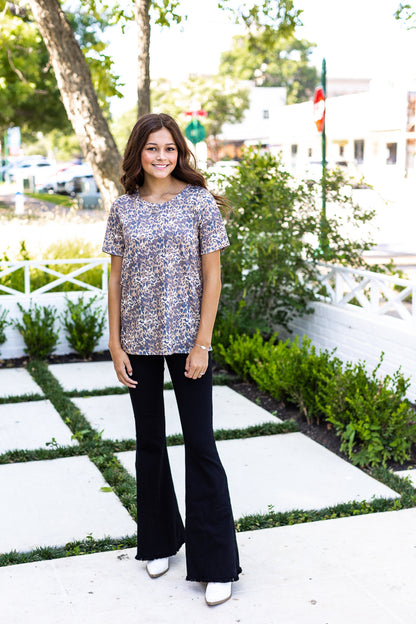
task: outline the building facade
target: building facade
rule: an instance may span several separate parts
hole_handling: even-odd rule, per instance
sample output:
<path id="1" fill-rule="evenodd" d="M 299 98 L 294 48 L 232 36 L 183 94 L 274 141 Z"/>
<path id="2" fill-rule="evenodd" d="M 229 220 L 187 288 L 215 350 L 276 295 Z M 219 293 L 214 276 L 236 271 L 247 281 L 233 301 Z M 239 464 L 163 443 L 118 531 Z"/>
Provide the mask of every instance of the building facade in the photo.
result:
<path id="1" fill-rule="evenodd" d="M 416 144 L 415 121 L 416 86 L 371 83 L 370 89 L 366 92 L 326 98 L 326 119 L 327 159 L 329 166 L 340 162 L 353 164 L 370 184 L 376 184 L 379 179 L 393 180 L 416 176 Z M 281 154 L 286 165 L 296 173 L 306 171 L 311 164 L 319 162 L 322 158 L 321 135 L 317 132 L 313 119 L 313 102 L 281 107 L 276 125 L 271 129 L 269 147 L 272 152 Z"/>
<path id="2" fill-rule="evenodd" d="M 326 98 L 326 127 L 327 160 L 329 167 L 340 163 L 353 165 L 358 175 L 363 177 L 370 184 L 376 185 L 380 179 L 392 182 L 406 178 L 416 178 L 416 134 L 415 130 L 416 84 L 395 84 L 391 82 L 367 81 L 347 85 L 340 81 L 332 85 L 328 92 L 345 94 Z M 300 176 L 320 163 L 322 159 L 321 134 L 316 130 L 312 101 L 293 105 L 284 105 L 285 94 L 284 89 L 254 87 L 251 92 L 249 108 L 242 123 L 224 126 L 222 134 L 223 151 L 221 157 L 238 158 L 243 146 L 261 144 L 275 154 L 279 154 L 288 169 Z"/>

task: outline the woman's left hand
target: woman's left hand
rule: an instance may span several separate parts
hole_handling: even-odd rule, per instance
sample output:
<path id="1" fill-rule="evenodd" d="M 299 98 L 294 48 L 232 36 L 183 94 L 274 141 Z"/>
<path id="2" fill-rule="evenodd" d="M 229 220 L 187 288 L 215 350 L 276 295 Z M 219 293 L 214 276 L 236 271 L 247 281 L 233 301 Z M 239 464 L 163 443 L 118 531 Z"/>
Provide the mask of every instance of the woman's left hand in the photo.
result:
<path id="1" fill-rule="evenodd" d="M 209 353 L 208 351 L 195 346 L 190 352 L 186 360 L 185 369 L 185 376 L 191 379 L 198 379 L 202 377 L 205 373 L 208 367 Z"/>

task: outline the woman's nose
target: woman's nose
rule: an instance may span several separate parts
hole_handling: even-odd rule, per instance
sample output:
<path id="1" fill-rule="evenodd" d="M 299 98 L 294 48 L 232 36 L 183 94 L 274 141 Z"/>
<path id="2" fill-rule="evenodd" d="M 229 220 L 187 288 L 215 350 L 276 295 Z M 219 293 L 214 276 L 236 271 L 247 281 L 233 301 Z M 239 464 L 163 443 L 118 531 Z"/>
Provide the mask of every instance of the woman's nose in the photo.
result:
<path id="1" fill-rule="evenodd" d="M 157 158 L 158 159 L 164 160 L 168 158 L 169 152 L 166 150 L 160 149 L 162 150 L 158 151 Z"/>

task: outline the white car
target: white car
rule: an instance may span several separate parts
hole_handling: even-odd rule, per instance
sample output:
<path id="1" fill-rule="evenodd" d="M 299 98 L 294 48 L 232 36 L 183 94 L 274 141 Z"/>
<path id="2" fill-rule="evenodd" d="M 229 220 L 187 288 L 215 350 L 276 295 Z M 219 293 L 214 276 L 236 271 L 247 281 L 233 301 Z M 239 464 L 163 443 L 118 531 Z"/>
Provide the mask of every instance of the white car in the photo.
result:
<path id="1" fill-rule="evenodd" d="M 93 176 L 92 167 L 87 163 L 82 164 L 71 164 L 61 167 L 54 176 L 46 180 L 43 186 L 43 190 L 60 194 L 73 195 L 85 192 L 92 194 L 99 193 Z"/>
<path id="2" fill-rule="evenodd" d="M 54 173 L 56 169 L 56 164 L 43 157 L 27 157 L 29 158 L 13 163 L 8 169 L 8 175 L 11 182 L 22 183 L 24 188 L 30 188 L 32 184 L 36 190 L 38 190 L 43 187 L 44 181 Z"/>

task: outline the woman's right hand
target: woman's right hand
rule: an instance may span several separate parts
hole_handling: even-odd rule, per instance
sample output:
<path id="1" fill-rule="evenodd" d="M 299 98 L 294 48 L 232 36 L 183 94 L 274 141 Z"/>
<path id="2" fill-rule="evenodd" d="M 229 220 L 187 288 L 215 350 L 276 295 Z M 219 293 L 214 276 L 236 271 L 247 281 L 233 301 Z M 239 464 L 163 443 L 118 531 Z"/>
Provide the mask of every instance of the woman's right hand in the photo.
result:
<path id="1" fill-rule="evenodd" d="M 120 347 L 116 349 L 110 349 L 111 356 L 118 380 L 124 385 L 130 388 L 136 388 L 138 381 L 131 379 L 132 371 L 130 360 L 128 356 Z"/>

